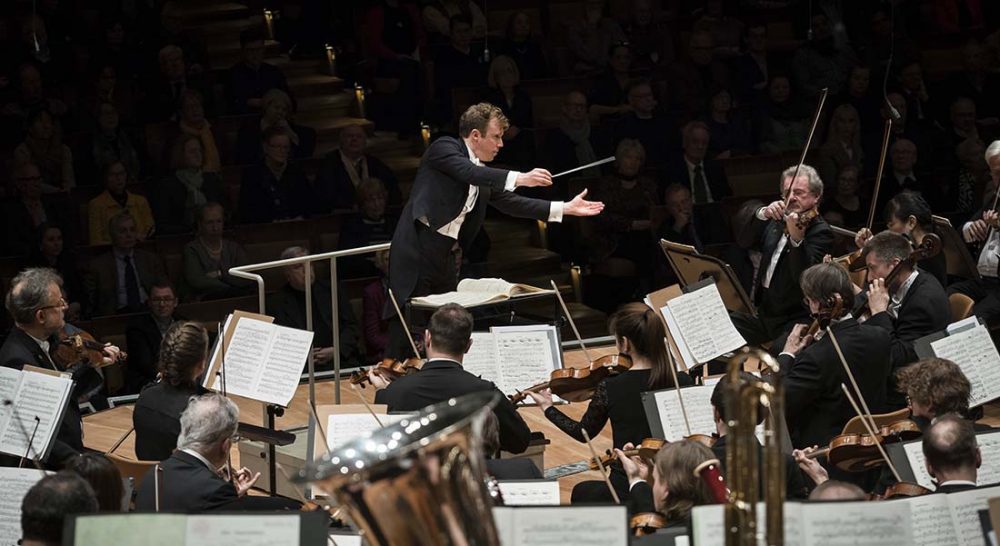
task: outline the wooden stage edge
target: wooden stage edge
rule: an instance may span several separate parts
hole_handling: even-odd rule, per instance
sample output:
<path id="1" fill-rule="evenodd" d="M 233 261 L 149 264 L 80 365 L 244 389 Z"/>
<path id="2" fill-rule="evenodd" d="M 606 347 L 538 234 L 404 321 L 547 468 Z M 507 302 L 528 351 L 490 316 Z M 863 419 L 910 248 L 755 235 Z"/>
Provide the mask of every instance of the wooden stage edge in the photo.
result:
<path id="1" fill-rule="evenodd" d="M 545 449 L 545 468 L 589 459 L 590 454 L 586 445 L 571 438 L 549 422 L 537 407 L 525 406 L 518 410 L 532 431 L 542 432 L 551 442 Z M 85 447 L 105 453 L 132 425 L 132 406 L 122 406 L 86 416 L 83 418 Z M 276 419 L 276 425 L 279 430 L 291 429 L 305 426 L 308 421 L 308 384 L 301 384 L 283 416 Z M 238 397 L 232 397 L 240 409 L 241 421 L 257 425 L 263 425 L 262 403 Z M 562 504 L 568 504 L 573 486 L 581 481 L 602 479 L 597 472 L 589 471 L 560 479 L 560 492 Z M 317 405 L 334 405 L 334 381 L 316 382 Z M 1000 428 L 1000 400 L 986 405 L 984 418 L 979 422 Z M 596 449 L 600 452 L 613 447 L 610 423 L 593 440 Z M 583 367 L 587 362 L 581 350 L 571 350 L 564 353 L 565 366 L 570 367 Z M 580 419 L 586 410 L 588 402 L 560 405 L 561 410 L 574 419 Z M 133 434 L 114 452 L 123 458 L 135 460 Z M 359 400 L 346 381 L 341 381 L 341 399 L 343 404 L 357 404 Z M 613 346 L 587 348 L 594 358 L 616 352 Z M 357 390 L 369 403 L 373 402 L 375 389 L 368 388 Z M 239 464 L 239 450 L 235 445 L 232 451 L 233 464 Z"/>

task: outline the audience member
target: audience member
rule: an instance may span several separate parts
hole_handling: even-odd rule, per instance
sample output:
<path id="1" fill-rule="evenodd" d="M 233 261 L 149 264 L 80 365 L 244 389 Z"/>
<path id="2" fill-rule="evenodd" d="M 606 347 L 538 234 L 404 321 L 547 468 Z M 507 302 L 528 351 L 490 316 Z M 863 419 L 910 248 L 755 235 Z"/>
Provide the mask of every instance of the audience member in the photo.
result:
<path id="1" fill-rule="evenodd" d="M 504 144 L 495 160 L 501 164 L 510 166 L 516 170 L 529 170 L 535 165 L 534 134 L 530 130 L 534 125 L 533 121 L 532 98 L 519 86 L 521 78 L 516 63 L 508 56 L 496 56 L 490 65 L 488 75 L 488 85 L 493 89 L 487 96 L 487 101 L 498 107 L 509 121 L 509 125 L 503 136 Z"/>
<path id="2" fill-rule="evenodd" d="M 111 64 L 104 62 L 95 64 L 87 73 L 88 82 L 85 88 L 80 91 L 81 96 L 78 100 L 81 119 L 78 125 L 82 130 L 102 130 L 99 126 L 101 113 L 100 108 L 102 104 L 107 103 L 113 106 L 116 112 L 121 114 L 127 125 L 134 122 L 134 105 L 132 101 L 131 82 L 119 82 L 117 69 Z M 118 124 L 116 120 L 115 125 L 116 130 Z"/>
<path id="3" fill-rule="evenodd" d="M 90 159 L 97 170 L 114 161 L 119 161 L 125 167 L 127 176 L 130 180 L 137 180 L 140 174 L 140 163 L 138 153 L 128 133 L 121 127 L 119 114 L 114 104 L 107 102 L 101 102 L 97 107 L 97 129 L 93 135 L 90 148 Z"/>
<path id="4" fill-rule="evenodd" d="M 156 230 L 152 211 L 145 197 L 127 191 L 128 173 L 123 161 L 113 160 L 104 166 L 102 176 L 106 189 L 89 202 L 87 208 L 90 245 L 106 245 L 112 241 L 108 230 L 108 219 L 124 212 L 132 216 L 136 223 L 137 236 L 140 241 L 152 236 Z"/>
<path id="5" fill-rule="evenodd" d="M 100 505 L 93 489 L 84 478 L 74 472 L 65 471 L 55 474 L 47 475 L 30 488 L 20 504 L 21 546 L 59 546 L 63 544 L 64 520 L 70 515 L 81 515 L 97 513 L 100 509 Z"/>
<path id="6" fill-rule="evenodd" d="M 7 54 L 21 62 L 29 62 L 36 65 L 42 72 L 47 80 L 60 83 L 67 77 L 66 73 L 69 64 L 68 53 L 59 41 L 50 42 L 48 30 L 44 19 L 34 12 L 21 18 L 19 22 L 20 30 L 20 41 Z"/>
<path id="7" fill-rule="evenodd" d="M 76 186 L 72 152 L 62 141 L 61 131 L 48 110 L 41 109 L 31 112 L 26 119 L 26 132 L 24 141 L 14 150 L 13 157 L 16 163 L 32 162 L 41 170 L 42 179 L 42 192 L 49 193 L 68 191 Z"/>
<path id="8" fill-rule="evenodd" d="M 977 209 L 980 201 L 979 196 L 986 194 L 984 190 L 992 184 L 992 180 L 989 167 L 984 158 L 986 147 L 982 141 L 975 139 L 966 139 L 957 145 L 955 151 L 958 161 L 959 168 L 956 177 L 945 177 L 943 181 L 948 186 L 943 193 L 954 197 L 953 208 L 954 213 L 951 217 L 952 223 L 956 225 L 964 224 Z"/>
<path id="9" fill-rule="evenodd" d="M 260 111 L 262 106 L 262 98 L 266 92 L 272 89 L 278 89 L 290 94 L 286 79 L 281 70 L 270 63 L 264 62 L 265 35 L 259 28 L 252 28 L 240 32 L 241 60 L 230 68 L 229 91 L 231 113 L 242 113 Z"/>
<path id="10" fill-rule="evenodd" d="M 768 53 L 767 30 L 767 25 L 761 22 L 749 25 L 746 30 L 745 49 L 743 53 L 731 61 L 733 68 L 733 85 L 740 102 L 750 104 L 756 103 L 764 94 L 770 80 L 769 69 L 773 63 Z"/>
<path id="11" fill-rule="evenodd" d="M 112 67 L 118 74 L 131 75 L 139 74 L 142 68 L 142 61 L 131 32 L 134 28 L 127 29 L 124 19 L 120 14 L 104 13 L 102 18 L 103 41 L 97 48 L 96 57 L 104 64 Z"/>
<path id="12" fill-rule="evenodd" d="M 708 106 L 709 90 L 716 88 L 729 88 L 729 69 L 725 63 L 716 57 L 714 50 L 715 45 L 711 32 L 695 30 L 689 37 L 684 57 L 672 64 L 667 73 L 667 80 L 670 86 L 670 109 L 689 118 L 696 118 L 704 115 Z"/>
<path id="13" fill-rule="evenodd" d="M 67 114 L 68 107 L 61 99 L 48 97 L 41 74 L 36 66 L 30 63 L 24 63 L 17 69 L 16 91 L 9 92 L 14 96 L 5 102 L 2 112 L 6 124 L 10 124 L 2 131 L 4 148 L 9 148 L 5 144 L 16 145 L 21 135 L 21 127 L 25 125 L 29 114 L 41 110 L 47 110 L 54 116 L 60 118 Z"/>
<path id="14" fill-rule="evenodd" d="M 196 226 L 195 239 L 184 246 L 182 254 L 183 272 L 180 287 L 182 299 L 195 301 L 227 298 L 249 293 L 254 285 L 253 281 L 232 276 L 229 272 L 230 268 L 250 263 L 246 251 L 240 244 L 233 240 L 224 238 L 225 211 L 223 206 L 212 201 L 200 206 L 196 215 Z"/>
<path id="15" fill-rule="evenodd" d="M 824 87 L 834 96 L 843 91 L 850 70 L 857 62 L 854 52 L 847 43 L 838 44 L 834 35 L 834 27 L 826 13 L 818 12 L 811 15 L 810 27 L 812 31 L 812 38 L 802 47 L 797 48 L 791 63 L 791 68 L 797 87 L 807 97 L 816 97 Z"/>
<path id="16" fill-rule="evenodd" d="M 216 140 L 206 116 L 203 104 L 204 97 L 199 91 L 192 89 L 184 89 L 179 100 L 178 120 L 166 140 L 172 142 L 187 135 L 197 137 L 201 144 L 203 159 L 202 170 L 211 173 L 218 173 L 221 169 L 221 159 Z"/>
<path id="17" fill-rule="evenodd" d="M 264 131 L 261 138 L 264 151 L 264 158 L 255 164 L 244 169 L 242 173 L 238 212 L 240 223 L 261 223 L 304 218 L 319 208 L 311 187 L 302 169 L 298 164 L 289 162 L 291 139 L 287 131 L 279 127 L 273 127 Z"/>
<path id="18" fill-rule="evenodd" d="M 841 104 L 833 110 L 828 128 L 826 139 L 820 147 L 817 162 L 817 167 L 823 179 L 833 182 L 839 179 L 839 171 L 847 165 L 856 165 L 860 167 L 865 163 L 860 142 L 860 121 L 857 110 L 849 104 Z"/>
<path id="19" fill-rule="evenodd" d="M 372 179 L 379 179 L 385 187 L 387 203 L 392 206 L 402 206 L 402 198 L 398 180 L 390 168 L 377 158 L 367 153 L 367 133 L 362 125 L 351 125 L 342 129 L 339 134 L 339 149 L 327 154 L 319 170 L 314 187 L 320 209 L 327 212 L 337 209 L 355 209 L 359 204 L 357 189 L 365 182 Z"/>
<path id="20" fill-rule="evenodd" d="M 699 252 L 704 252 L 703 238 L 698 232 L 697 223 L 690 190 L 686 186 L 676 183 L 672 183 L 664 189 L 664 203 L 666 211 L 666 215 L 660 223 L 655 238 L 656 242 L 661 239 L 692 246 Z M 665 285 L 672 284 L 678 280 L 662 253 L 656 253 L 655 264 L 655 273 L 658 285 Z"/>
<path id="21" fill-rule="evenodd" d="M 734 243 L 723 249 L 722 259 L 732 267 L 744 291 L 751 301 L 755 301 L 756 280 L 759 273 L 762 260 L 762 254 L 759 243 L 766 225 L 761 222 L 756 222 L 755 212 L 765 205 L 760 200 L 752 199 L 745 202 L 735 213 L 731 221 L 731 232 Z"/>
<path id="22" fill-rule="evenodd" d="M 175 45 L 180 49 L 186 62 L 188 73 L 192 75 L 200 75 L 207 71 L 209 67 L 208 54 L 206 44 L 199 32 L 185 24 L 182 1 L 174 0 L 166 0 L 160 5 L 159 14 L 158 36 L 154 36 L 150 42 L 156 47 L 163 47 L 169 45 Z"/>
<path id="23" fill-rule="evenodd" d="M 922 195 L 929 202 L 935 202 L 935 198 L 940 196 L 936 184 L 917 174 L 915 170 L 918 158 L 917 148 L 912 141 L 904 138 L 898 138 L 890 145 L 887 170 L 883 179 L 876 211 L 881 212 L 892 197 L 903 191 L 912 191 Z"/>
<path id="24" fill-rule="evenodd" d="M 877 132 L 881 137 L 882 131 L 882 118 L 880 114 L 880 105 L 883 100 L 881 96 L 877 97 L 872 94 L 870 85 L 871 79 L 871 69 L 864 65 L 855 65 L 850 70 L 844 91 L 833 99 L 834 106 L 847 105 L 853 106 L 858 115 L 859 129 L 862 134 L 869 132 Z"/>
<path id="25" fill-rule="evenodd" d="M 509 57 L 515 62 L 521 78 L 528 80 L 546 78 L 549 74 L 547 63 L 542 45 L 538 40 L 530 18 L 526 11 L 515 11 L 508 19 L 503 40 L 497 50 L 497 54 Z"/>
<path id="26" fill-rule="evenodd" d="M 633 53 L 636 68 L 645 70 L 669 64 L 675 60 L 675 55 L 673 43 L 673 33 L 657 12 L 651 0 L 632 0 L 628 19 L 622 24 L 622 29 Z"/>
<path id="27" fill-rule="evenodd" d="M 990 135 L 982 135 L 976 123 L 977 117 L 976 103 L 966 97 L 958 97 L 950 104 L 948 124 L 946 128 L 947 136 L 947 142 L 952 145 L 956 145 L 965 140 L 971 138 L 986 141 L 990 140 Z"/>
<path id="28" fill-rule="evenodd" d="M 104 316 L 124 312 L 138 312 L 146 302 L 150 291 L 154 285 L 166 277 L 163 266 L 158 256 L 146 250 L 135 248 L 138 238 L 136 231 L 136 223 L 133 217 L 127 213 L 121 213 L 109 219 L 109 230 L 112 248 L 107 252 L 92 259 L 84 279 L 87 296 L 86 315 L 91 316 Z"/>
<path id="29" fill-rule="evenodd" d="M 385 122 L 376 117 L 377 125 L 389 127 L 402 132 L 415 130 L 424 100 L 423 68 L 419 61 L 427 56 L 426 40 L 417 7 L 413 3 L 396 0 L 382 0 L 369 9 L 366 15 L 366 33 L 367 47 L 376 62 L 376 74 L 379 78 L 396 80 L 399 86 L 388 100 L 383 115 Z"/>
<path id="30" fill-rule="evenodd" d="M 367 362 L 380 362 L 383 357 L 388 343 L 389 319 L 385 318 L 383 311 L 388 300 L 388 264 L 389 254 L 387 250 L 375 252 L 374 259 L 374 266 L 378 271 L 378 279 L 371 282 L 364 287 L 362 295 L 362 322 L 365 347 L 365 357 Z M 391 320 L 395 320 L 394 316 Z"/>
<path id="31" fill-rule="evenodd" d="M 126 341 L 129 351 L 129 363 L 126 373 L 126 388 L 133 393 L 141 392 L 143 387 L 156 380 L 159 368 L 161 342 L 166 332 L 181 319 L 175 313 L 178 303 L 178 299 L 172 286 L 167 281 L 161 281 L 152 286 L 149 298 L 146 303 L 146 312 L 129 320 L 126 327 Z"/>
<path id="32" fill-rule="evenodd" d="M 831 224 L 851 230 L 855 230 L 866 225 L 869 210 L 870 198 L 867 194 L 863 197 L 859 193 L 860 184 L 859 179 L 860 172 L 857 165 L 849 163 L 840 168 L 834 187 L 834 194 L 823 201 L 821 205 L 824 217 Z"/>
<path id="33" fill-rule="evenodd" d="M 384 185 L 378 178 L 372 178 L 363 182 L 357 189 L 359 214 L 346 221 L 342 227 L 338 243 L 338 249 L 356 248 L 391 241 L 395 226 L 395 219 L 386 217 L 387 192 Z M 337 272 L 344 278 L 356 278 L 377 276 L 378 270 L 373 266 L 369 254 L 341 257 Z"/>
<path id="34" fill-rule="evenodd" d="M 918 61 L 914 60 L 902 65 L 896 77 L 897 81 L 897 90 L 906 100 L 908 113 L 913 120 L 921 122 L 932 122 L 934 118 L 931 101 L 923 76 L 923 70 L 921 65 Z"/>
<path id="35" fill-rule="evenodd" d="M 600 138 L 601 132 L 591 125 L 588 113 L 586 96 L 581 91 L 571 91 L 564 97 L 561 109 L 561 115 L 558 130 L 546 131 L 545 150 L 541 158 L 551 173 L 558 173 L 591 163 L 606 155 L 606 143 Z M 595 178 L 600 176 L 600 167 L 591 167 L 566 176 L 580 178 Z M 556 198 L 565 198 L 569 195 L 564 180 L 553 180 L 553 187 Z"/>
<path id="36" fill-rule="evenodd" d="M 574 57 L 573 72 L 578 74 L 595 73 L 607 65 L 613 44 L 624 42 L 626 37 L 624 33 L 616 20 L 610 16 L 610 10 L 607 0 L 586 0 L 583 4 L 583 11 L 579 17 L 567 23 L 566 36 L 567 43 Z"/>
<path id="37" fill-rule="evenodd" d="M 246 494 L 260 476 L 259 472 L 255 474 L 245 467 L 228 469 L 227 464 L 238 427 L 239 410 L 235 403 L 215 392 L 191 398 L 180 417 L 180 431 L 177 440 L 177 449 L 160 466 L 166 479 L 157 481 L 152 474 L 158 470 L 150 468 L 137 492 L 136 511 L 149 513 L 158 507 L 162 511 L 196 513 L 223 510 L 235 511 L 246 510 L 299 510 L 299 503 L 276 497 L 260 497 Z M 220 469 L 227 466 L 229 476 L 223 476 Z M 155 502 L 158 489 L 159 503 Z"/>
<path id="38" fill-rule="evenodd" d="M 480 87 L 485 83 L 486 68 L 483 62 L 481 47 L 472 45 L 472 24 L 468 18 L 462 15 L 456 15 L 451 18 L 451 31 L 448 43 L 441 45 L 435 53 L 433 66 L 434 112 L 435 120 L 443 126 L 450 127 L 455 123 L 452 102 L 452 90 L 457 88 Z"/>
<path id="39" fill-rule="evenodd" d="M 154 187 L 151 200 L 157 233 L 163 235 L 189 233 L 194 226 L 195 214 L 198 207 L 210 201 L 221 203 L 227 202 L 226 192 L 218 172 L 208 172 L 204 170 L 204 152 L 201 139 L 197 135 L 183 134 L 175 141 L 171 150 L 170 167 L 172 174 L 162 179 Z"/>
<path id="40" fill-rule="evenodd" d="M 657 104 L 651 84 L 644 80 L 637 80 L 630 83 L 627 89 L 628 103 L 630 111 L 626 113 L 615 123 L 613 140 L 616 144 L 625 139 L 634 139 L 639 141 L 646 151 L 650 167 L 655 168 L 663 166 L 673 151 L 678 147 L 674 136 L 676 132 L 673 120 L 663 113 L 656 110 Z"/>
<path id="41" fill-rule="evenodd" d="M 437 41 L 444 42 L 453 36 L 454 28 L 451 24 L 451 20 L 455 17 L 461 17 L 469 20 L 471 37 L 478 40 L 485 38 L 487 21 L 483 12 L 473 0 L 435 0 L 424 7 L 422 13 L 423 26 L 430 35 Z"/>
<path id="42" fill-rule="evenodd" d="M 159 67 L 159 72 L 146 86 L 144 102 L 140 110 L 142 113 L 141 120 L 147 123 L 157 123 L 176 119 L 181 103 L 181 98 L 185 90 L 190 89 L 201 91 L 205 88 L 199 77 L 189 74 L 184 51 L 176 45 L 170 44 L 163 47 L 158 53 Z"/>
<path id="43" fill-rule="evenodd" d="M 250 164 L 259 161 L 263 156 L 261 137 L 264 131 L 273 127 L 279 127 L 286 131 L 292 142 L 291 157 L 295 159 L 303 159 L 312 157 L 316 147 L 317 134 L 313 128 L 297 124 L 292 117 L 294 103 L 290 96 L 282 89 L 272 89 L 265 92 L 260 100 L 260 108 L 261 114 L 259 118 L 254 117 L 242 124 L 237 134 L 236 161 L 240 164 Z"/>
<path id="44" fill-rule="evenodd" d="M 614 119 L 631 111 L 631 106 L 628 101 L 627 88 L 631 79 L 632 54 L 629 45 L 625 43 L 616 43 L 609 47 L 607 68 L 602 74 L 598 76 L 588 98 L 590 105 L 590 114 L 598 116 L 603 120 L 608 119 Z"/>
<path id="45" fill-rule="evenodd" d="M 702 205 L 710 203 L 717 203 L 732 193 L 725 173 L 718 161 L 706 157 L 710 139 L 709 127 L 704 123 L 699 121 L 693 121 L 686 124 L 682 131 L 682 155 L 668 165 L 666 176 L 668 182 L 678 182 L 690 189 L 695 205 Z"/>
<path id="46" fill-rule="evenodd" d="M 714 47 L 713 52 L 719 59 L 726 59 L 734 57 L 739 53 L 742 38 L 744 34 L 744 23 L 726 12 L 726 2 L 722 0 L 706 0 L 702 9 L 694 12 L 695 18 L 692 25 L 692 31 L 707 31 L 712 37 Z"/>
<path id="47" fill-rule="evenodd" d="M 988 54 L 982 43 L 973 38 L 966 42 L 962 49 L 962 73 L 958 76 L 952 76 L 947 80 L 945 92 L 948 98 L 968 97 L 975 103 L 977 113 L 984 121 L 1000 117 L 1000 108 L 996 103 L 996 97 L 1000 95 L 1000 76 L 990 70 Z"/>
<path id="48" fill-rule="evenodd" d="M 4 247 L 4 255 L 25 255 L 30 251 L 34 232 L 45 222 L 69 226 L 75 225 L 66 208 L 60 205 L 58 196 L 42 194 L 43 177 L 38 167 L 33 162 L 15 163 L 12 174 L 16 195 L 3 206 L 5 220 Z"/>
<path id="49" fill-rule="evenodd" d="M 65 244 L 62 228 L 57 224 L 46 222 L 38 227 L 32 239 L 34 246 L 28 258 L 28 265 L 32 267 L 52 268 L 61 276 L 64 299 L 70 308 L 66 311 L 68 316 L 79 316 L 81 309 L 81 304 L 85 296 L 82 279 L 76 255 L 72 249 Z"/>
<path id="50" fill-rule="evenodd" d="M 205 328 L 196 322 L 184 321 L 174 321 L 162 335 L 162 341 L 156 347 L 157 351 L 155 384 L 149 384 L 142 389 L 133 412 L 133 425 L 135 429 L 135 453 L 139 460 L 150 461 L 162 461 L 169 458 L 177 446 L 177 440 L 181 430 L 181 417 L 191 398 L 208 392 L 198 383 L 206 369 L 209 351 L 209 337 Z"/>
<path id="51" fill-rule="evenodd" d="M 98 512 L 113 513 L 127 511 L 130 499 L 125 499 L 125 490 L 122 476 L 119 470 L 112 461 L 102 454 L 98 453 L 84 453 L 70 461 L 65 470 L 75 473 L 88 482 L 95 494 L 98 504 Z"/>
<path id="52" fill-rule="evenodd" d="M 708 152 L 714 159 L 725 159 L 733 156 L 746 155 L 753 149 L 750 127 L 748 121 L 735 109 L 731 92 L 727 89 L 717 89 L 710 97 L 708 114 L 704 117 L 704 121 L 708 127 L 710 135 Z"/>
<path id="53" fill-rule="evenodd" d="M 793 97 L 789 77 L 782 75 L 773 75 L 768 85 L 767 95 L 757 113 L 755 132 L 759 151 L 766 154 L 774 154 L 801 149 L 809 131 L 809 115 L 808 110 L 797 97 Z"/>
<path id="54" fill-rule="evenodd" d="M 332 370 L 334 357 L 331 288 L 328 279 L 318 279 L 309 263 L 311 273 L 312 321 L 312 329 L 314 333 L 312 354 L 315 367 L 319 370 Z M 268 312 L 275 317 L 275 324 L 306 330 L 305 270 L 306 264 L 300 264 L 283 267 L 286 283 L 279 291 L 269 295 L 267 305 Z M 346 293 L 342 290 L 338 290 L 338 312 L 340 340 L 339 352 L 342 366 L 349 366 L 358 363 L 360 335 L 357 319 Z M 309 250 L 302 247 L 289 247 L 281 253 L 280 259 L 296 258 L 309 255 Z"/>

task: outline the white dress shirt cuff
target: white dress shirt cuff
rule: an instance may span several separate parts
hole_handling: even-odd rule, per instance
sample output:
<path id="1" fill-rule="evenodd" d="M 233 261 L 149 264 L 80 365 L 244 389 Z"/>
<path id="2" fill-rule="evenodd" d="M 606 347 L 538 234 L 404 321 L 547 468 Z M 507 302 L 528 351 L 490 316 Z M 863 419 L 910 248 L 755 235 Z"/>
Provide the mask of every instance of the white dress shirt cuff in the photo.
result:
<path id="1" fill-rule="evenodd" d="M 548 222 L 560 223 L 563 220 L 565 203 L 560 201 L 551 201 L 550 204 L 550 209 L 548 217 Z"/>
<path id="2" fill-rule="evenodd" d="M 630 492 L 636 484 L 647 481 L 641 478 L 635 478 L 635 479 L 629 481 L 629 490 Z"/>
<path id="3" fill-rule="evenodd" d="M 514 171 L 509 171 L 506 178 L 505 185 L 505 191 L 513 191 L 516 187 L 516 179 L 521 173 Z"/>
<path id="4" fill-rule="evenodd" d="M 787 355 L 793 359 L 793 361 L 796 357 L 795 355 L 789 352 L 783 351 L 780 354 L 779 352 L 779 357 L 783 355 Z"/>
<path id="5" fill-rule="evenodd" d="M 973 222 L 969 221 L 971 222 L 967 222 L 963 225 L 961 230 L 963 238 L 966 242 L 972 242 L 971 233 L 970 229 L 973 223 Z"/>
<path id="6" fill-rule="evenodd" d="M 766 209 L 766 207 L 761 207 L 756 210 L 755 215 L 757 219 L 762 221 L 766 221 L 766 217 L 764 216 L 764 212 Z"/>

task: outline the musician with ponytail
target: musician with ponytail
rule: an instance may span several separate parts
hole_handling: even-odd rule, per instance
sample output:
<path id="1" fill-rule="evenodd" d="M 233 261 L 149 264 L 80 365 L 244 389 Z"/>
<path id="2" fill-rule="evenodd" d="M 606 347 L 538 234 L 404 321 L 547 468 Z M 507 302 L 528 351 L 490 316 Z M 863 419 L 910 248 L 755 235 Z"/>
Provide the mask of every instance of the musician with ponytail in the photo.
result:
<path id="1" fill-rule="evenodd" d="M 651 434 L 641 400 L 641 392 L 665 389 L 674 386 L 664 339 L 666 335 L 665 326 L 655 310 L 642 303 L 630 303 L 619 309 L 609 318 L 609 331 L 615 338 L 620 353 L 631 357 L 633 364 L 629 371 L 610 377 L 599 384 L 586 412 L 578 423 L 553 405 L 551 393 L 547 390 L 529 393 L 551 422 L 578 441 L 584 442 L 583 430 L 593 438 L 601 432 L 607 422 L 611 422 L 614 447 L 620 448 L 627 443 L 638 445 Z M 611 499 L 604 482 L 584 482 L 575 486 L 572 498 L 574 502 Z M 611 481 L 621 498 L 627 497 L 628 480 L 619 466 L 612 468 Z M 682 386 L 693 384 L 687 373 L 678 372 L 678 381 Z"/>
<path id="2" fill-rule="evenodd" d="M 205 369 L 209 345 L 207 330 L 197 322 L 187 321 L 174 323 L 164 336 L 160 348 L 158 365 L 159 381 L 144 389 L 137 400 L 133 414 L 133 423 L 135 430 L 135 453 L 140 460 L 153 460 L 158 461 L 167 459 L 175 449 L 180 429 L 180 416 L 186 408 L 191 397 L 207 392 L 198 382 Z"/>

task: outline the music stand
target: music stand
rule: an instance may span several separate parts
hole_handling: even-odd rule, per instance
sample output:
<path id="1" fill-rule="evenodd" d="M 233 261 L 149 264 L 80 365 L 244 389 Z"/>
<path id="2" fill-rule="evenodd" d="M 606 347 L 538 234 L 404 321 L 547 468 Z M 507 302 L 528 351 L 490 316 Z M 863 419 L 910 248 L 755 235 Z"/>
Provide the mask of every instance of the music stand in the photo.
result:
<path id="1" fill-rule="evenodd" d="M 710 277 L 714 280 L 724 303 L 728 310 L 756 316 L 756 310 L 730 266 L 718 258 L 701 254 L 692 246 L 661 239 L 660 246 L 673 270 L 683 286 L 691 285 Z"/>
<path id="2" fill-rule="evenodd" d="M 965 242 L 948 219 L 934 214 L 932 218 L 936 234 L 940 236 L 942 243 L 942 250 L 945 254 L 947 265 L 947 274 L 968 279 L 980 280 L 981 276 L 978 270 L 977 263 L 970 253 Z"/>

